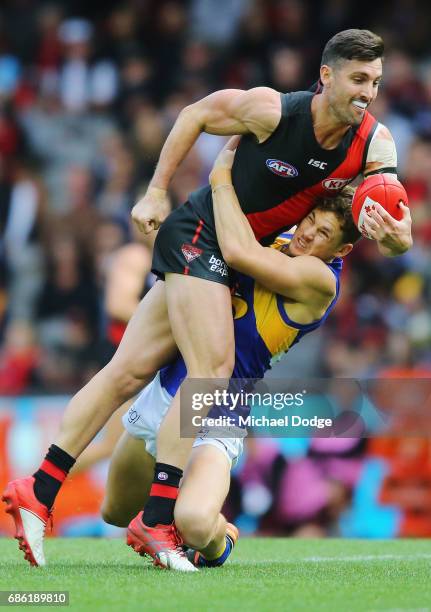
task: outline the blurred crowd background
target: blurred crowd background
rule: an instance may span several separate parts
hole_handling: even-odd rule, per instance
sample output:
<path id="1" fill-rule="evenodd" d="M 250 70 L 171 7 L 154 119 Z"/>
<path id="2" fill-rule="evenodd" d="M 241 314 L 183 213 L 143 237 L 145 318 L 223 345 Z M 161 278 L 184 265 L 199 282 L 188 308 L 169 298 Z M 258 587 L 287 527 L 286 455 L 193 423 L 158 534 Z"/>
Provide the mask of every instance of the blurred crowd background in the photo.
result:
<path id="1" fill-rule="evenodd" d="M 153 282 L 150 272 L 152 239 L 135 234 L 128 213 L 150 178 L 166 137 L 181 108 L 217 89 L 267 85 L 284 92 L 309 88 L 317 79 L 323 44 L 337 31 L 350 27 L 367 27 L 383 36 L 386 44 L 383 85 L 371 112 L 391 130 L 397 144 L 399 176 L 408 190 L 414 226 L 414 248 L 396 259 L 381 259 L 372 241 L 362 240 L 346 261 L 340 301 L 322 331 L 311 334 L 270 372 L 270 376 L 393 377 L 431 377 L 431 17 L 428 1 L 400 0 L 355 3 L 342 0 L 108 0 L 77 1 L 3 0 L 0 6 L 0 393 L 3 397 L 74 393 L 109 359 L 128 314 L 118 300 L 121 291 L 109 289 L 109 278 L 122 255 L 126 268 L 135 251 L 142 283 L 135 290 L 137 300 Z M 227 511 L 249 531 L 301 534 L 384 535 L 431 535 L 431 453 L 426 439 L 407 439 L 388 441 L 251 441 L 242 465 L 237 468 Z M 173 208 L 183 203 L 190 191 L 206 182 L 212 162 L 223 143 L 219 137 L 202 135 L 173 179 L 170 194 Z"/>

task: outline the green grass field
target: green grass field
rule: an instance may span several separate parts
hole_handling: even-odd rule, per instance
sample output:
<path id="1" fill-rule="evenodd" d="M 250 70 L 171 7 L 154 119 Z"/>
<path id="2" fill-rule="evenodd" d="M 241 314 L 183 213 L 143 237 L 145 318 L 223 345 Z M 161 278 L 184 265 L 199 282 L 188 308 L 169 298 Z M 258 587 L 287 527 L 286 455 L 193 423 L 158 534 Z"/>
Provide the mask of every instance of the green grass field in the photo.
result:
<path id="1" fill-rule="evenodd" d="M 346 612 L 384 610 L 394 612 L 431 610 L 431 540 L 387 541 L 262 539 L 241 539 L 229 563 L 223 568 L 185 575 L 157 569 L 137 555 L 120 540 L 52 539 L 46 542 L 46 552 L 50 565 L 44 568 L 32 568 L 25 563 L 14 541 L 0 538 L 0 590 L 68 590 L 70 594 L 70 607 L 79 611 L 114 610 L 151 610 L 248 611 L 306 610 L 312 612 L 321 610 Z"/>

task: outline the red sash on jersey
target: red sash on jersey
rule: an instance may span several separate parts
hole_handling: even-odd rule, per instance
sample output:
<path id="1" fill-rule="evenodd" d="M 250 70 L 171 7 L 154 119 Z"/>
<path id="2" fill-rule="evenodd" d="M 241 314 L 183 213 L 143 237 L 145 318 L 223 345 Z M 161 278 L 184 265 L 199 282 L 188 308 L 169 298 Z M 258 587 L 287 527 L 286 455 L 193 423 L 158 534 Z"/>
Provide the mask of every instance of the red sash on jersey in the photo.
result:
<path id="1" fill-rule="evenodd" d="M 253 230 L 257 240 L 271 235 L 278 230 L 296 225 L 312 210 L 316 197 L 328 197 L 335 196 L 342 187 L 329 189 L 324 186 L 332 179 L 334 186 L 337 179 L 354 180 L 364 169 L 364 159 L 369 135 L 376 123 L 376 119 L 367 111 L 348 149 L 344 160 L 331 174 L 312 186 L 298 193 L 282 202 L 278 205 L 268 210 L 248 214 L 247 218 Z"/>

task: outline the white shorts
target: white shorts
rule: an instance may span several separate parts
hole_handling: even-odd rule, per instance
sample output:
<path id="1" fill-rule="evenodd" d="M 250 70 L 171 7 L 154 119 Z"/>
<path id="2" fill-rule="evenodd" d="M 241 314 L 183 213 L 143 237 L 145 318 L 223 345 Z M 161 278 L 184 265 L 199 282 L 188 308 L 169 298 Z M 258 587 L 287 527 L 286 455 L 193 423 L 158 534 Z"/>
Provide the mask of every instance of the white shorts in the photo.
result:
<path id="1" fill-rule="evenodd" d="M 146 451 L 156 458 L 156 450 L 157 434 L 162 421 L 170 406 L 173 398 L 161 385 L 158 372 L 152 382 L 145 387 L 125 414 L 122 419 L 123 424 L 126 430 L 132 437 L 144 440 L 146 444 Z M 205 430 L 200 436 L 196 437 L 193 447 L 204 445 L 211 445 L 219 449 L 227 458 L 231 466 L 235 465 L 243 449 L 243 437 L 223 438 L 208 437 L 211 431 Z"/>

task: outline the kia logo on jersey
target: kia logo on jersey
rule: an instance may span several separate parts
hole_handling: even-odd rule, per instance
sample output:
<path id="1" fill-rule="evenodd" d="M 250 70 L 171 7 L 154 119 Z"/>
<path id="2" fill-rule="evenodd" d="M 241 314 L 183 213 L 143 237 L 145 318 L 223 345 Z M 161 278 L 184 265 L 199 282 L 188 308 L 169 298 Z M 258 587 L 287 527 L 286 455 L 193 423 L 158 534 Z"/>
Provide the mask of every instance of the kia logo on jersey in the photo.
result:
<path id="1" fill-rule="evenodd" d="M 341 189 L 346 185 L 351 182 L 352 179 L 332 178 L 330 178 L 323 181 L 322 182 L 323 187 L 329 190 L 339 190 Z"/>
<path id="2" fill-rule="evenodd" d="M 286 162 L 280 160 L 274 159 L 266 159 L 266 165 L 270 171 L 279 176 L 286 178 L 293 178 L 298 176 L 298 170 L 292 165 Z"/>

